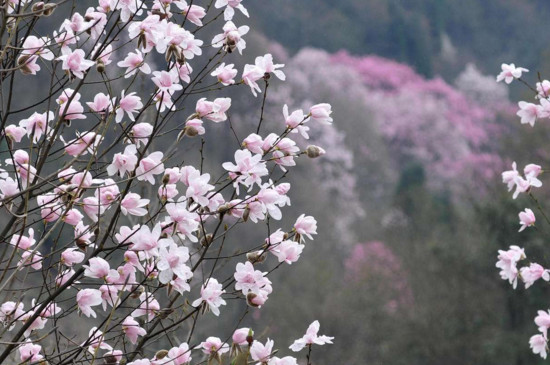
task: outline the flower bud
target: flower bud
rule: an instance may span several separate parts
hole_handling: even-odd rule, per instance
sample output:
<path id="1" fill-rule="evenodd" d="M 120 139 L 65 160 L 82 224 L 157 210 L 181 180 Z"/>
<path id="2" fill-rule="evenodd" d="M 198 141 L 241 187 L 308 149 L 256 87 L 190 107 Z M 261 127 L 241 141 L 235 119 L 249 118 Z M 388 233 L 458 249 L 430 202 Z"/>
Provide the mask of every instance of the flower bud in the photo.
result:
<path id="1" fill-rule="evenodd" d="M 160 360 L 164 358 L 168 355 L 168 350 L 163 349 L 156 352 L 155 357 L 156 360 Z"/>
<path id="2" fill-rule="evenodd" d="M 259 307 L 258 305 L 253 302 L 253 301 L 257 296 L 255 293 L 249 292 L 246 297 L 246 300 L 248 305 L 255 308 Z M 248 341 L 248 336 L 247 339 Z"/>
<path id="3" fill-rule="evenodd" d="M 44 14 L 43 10 L 45 5 L 44 2 L 40 1 L 33 4 L 32 8 L 31 6 L 31 11 L 37 13 L 34 15 L 38 16 L 42 16 Z"/>
<path id="4" fill-rule="evenodd" d="M 244 222 L 247 222 L 249 218 L 250 214 L 250 210 L 247 205 L 243 213 L 243 214 L 242 218 Z"/>
<path id="5" fill-rule="evenodd" d="M 135 290 L 130 296 L 130 297 L 134 299 L 138 299 L 140 296 L 145 290 L 145 288 L 141 285 L 139 285 Z"/>
<path id="6" fill-rule="evenodd" d="M 260 251 L 256 251 L 248 253 L 247 254 L 246 256 L 248 261 L 252 263 L 253 264 L 260 263 L 264 262 L 267 257 L 267 253 L 261 250 Z"/>
<path id="7" fill-rule="evenodd" d="M 100 73 L 104 73 L 105 71 L 105 66 L 104 62 L 100 59 L 99 58 L 96 62 L 96 70 Z"/>
<path id="8" fill-rule="evenodd" d="M 326 152 L 324 149 L 318 146 L 313 145 L 309 145 L 306 149 L 306 153 L 309 158 L 316 158 L 325 154 Z"/>
<path id="9" fill-rule="evenodd" d="M 212 243 L 213 235 L 210 233 L 206 235 L 206 236 L 202 238 L 200 242 L 203 247 L 207 247 Z"/>
<path id="10" fill-rule="evenodd" d="M 115 365 L 117 364 L 117 360 L 115 356 L 111 354 L 108 354 L 103 357 L 103 364 L 106 365 Z"/>
<path id="11" fill-rule="evenodd" d="M 56 7 L 56 5 L 52 3 L 49 3 L 44 5 L 43 12 L 42 14 L 47 17 L 48 17 L 53 14 L 54 11 Z"/>

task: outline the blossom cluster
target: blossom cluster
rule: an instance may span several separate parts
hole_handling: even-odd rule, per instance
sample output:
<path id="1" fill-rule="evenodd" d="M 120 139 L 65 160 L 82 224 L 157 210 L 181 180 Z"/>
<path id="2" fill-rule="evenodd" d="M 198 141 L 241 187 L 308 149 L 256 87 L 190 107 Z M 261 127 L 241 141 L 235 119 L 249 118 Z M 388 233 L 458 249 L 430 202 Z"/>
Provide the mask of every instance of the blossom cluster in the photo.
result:
<path id="1" fill-rule="evenodd" d="M 236 225 L 281 222 L 284 208 L 290 205 L 290 184 L 283 179 L 301 156 L 315 158 L 326 154 L 322 147 L 304 144 L 312 127 L 333 122 L 330 103 L 309 104 L 309 109 L 289 111 L 286 104 L 278 122 L 280 133 L 261 134 L 260 126 L 239 142 L 230 162 L 208 161 L 213 170 L 206 171 L 202 146 L 200 163 L 190 163 L 179 145 L 193 146 L 192 138 L 199 135 L 206 144 L 209 128 L 228 122 L 233 99 L 222 94 L 212 97 L 212 91 L 247 85 L 255 97 L 272 76 L 284 82 L 283 64 L 276 64 L 271 53 L 256 57 L 254 64 L 246 64 L 239 78 L 233 63 L 221 62 L 244 53 L 249 26 L 232 23 L 237 15 L 250 16 L 240 0 L 218 0 L 208 8 L 181 0 L 101 0 L 81 13 L 77 9 L 46 37 L 18 31 L 19 21 L 10 22 L 11 50 L 0 55 L 14 66 L 10 74 L 16 80 L 47 75 L 53 81 L 39 103 L 30 102 L 17 112 L 4 105 L 1 136 L 10 149 L 0 171 L 0 206 L 9 218 L 0 235 L 10 244 L 10 258 L 1 264 L 0 290 L 17 283 L 21 296 L 6 295 L 0 305 L 0 318 L 10 336 L 0 357 L 1 364 L 18 351 L 20 362 L 58 364 L 91 361 L 101 358 L 108 364 L 188 364 L 194 357 L 221 360 L 229 346 L 213 335 L 199 345 L 192 345 L 194 323 L 187 340 L 150 354 L 148 345 L 167 335 L 169 330 L 208 312 L 219 317 L 228 299 L 235 297 L 254 309 L 262 306 L 274 290 L 268 274 L 275 269 L 298 261 L 307 244 L 317 233 L 317 220 L 302 213 L 291 227 L 276 229 L 256 248 L 240 247 L 237 256 L 223 257 L 224 243 Z M 234 347 L 259 364 L 282 365 L 298 364 L 294 357 L 274 357 L 273 342 L 269 338 L 265 344 L 253 339 L 250 329 L 240 329 L 233 335 Z M 7 10 L 11 17 L 41 20 L 63 5 L 28 0 L 8 3 Z M 332 337 L 316 335 L 320 324 L 315 320 L 305 336 L 290 347 L 295 351 L 314 344 L 332 343 Z M 71 334 L 61 346 L 46 347 L 47 332 L 64 332 L 79 315 L 82 333 Z M 220 26 L 216 20 L 223 14 L 221 32 L 210 41 L 200 40 L 198 30 L 208 25 Z M 234 273 L 226 279 L 217 275 L 218 261 L 237 261 Z M 23 292 L 40 287 L 30 304 Z M 196 94 L 203 96 L 194 102 L 187 98 Z M 41 286 L 29 278 L 44 278 Z M 233 285 L 236 293 L 227 293 Z"/>

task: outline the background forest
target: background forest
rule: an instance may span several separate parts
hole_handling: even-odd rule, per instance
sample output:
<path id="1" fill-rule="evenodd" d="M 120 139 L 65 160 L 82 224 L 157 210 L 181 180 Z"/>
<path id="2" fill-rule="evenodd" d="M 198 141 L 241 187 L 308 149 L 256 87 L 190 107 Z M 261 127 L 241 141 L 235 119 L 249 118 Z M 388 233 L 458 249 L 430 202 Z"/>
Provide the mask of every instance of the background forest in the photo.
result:
<path id="1" fill-rule="evenodd" d="M 328 333 L 336 336 L 337 344 L 314 355 L 317 364 L 381 364 L 535 364 L 543 361 L 530 353 L 527 343 L 537 326 L 531 321 L 538 309 L 550 307 L 548 289 L 519 287 L 514 293 L 495 268 L 497 249 L 520 243 L 539 255 L 533 259 L 549 264 L 542 254 L 549 228 L 540 224 L 535 231 L 518 235 L 517 213 L 529 204 L 526 196 L 512 202 L 499 173 L 510 168 L 512 156 L 520 166 L 535 161 L 546 168 L 550 157 L 548 149 L 532 149 L 548 140 L 550 128 L 541 125 L 536 135 L 529 126 L 520 126 L 514 100 L 534 96 L 521 85 L 508 88 L 494 81 L 502 62 L 514 62 L 531 70 L 528 76 L 534 84 L 539 71 L 543 79 L 548 77 L 550 46 L 544 27 L 550 11 L 548 1 L 476 0 L 457 1 L 437 0 L 393 1 L 361 0 L 282 0 L 250 3 L 255 28 L 270 36 L 257 35 L 257 47 L 268 46 L 278 62 L 285 63 L 289 81 L 271 93 L 271 98 L 299 108 L 311 99 L 324 98 L 334 103 L 335 127 L 314 138 L 322 140 L 328 151 L 319 170 L 306 171 L 295 180 L 309 179 L 308 191 L 316 191 L 316 202 L 303 207 L 322 221 L 319 237 L 304 253 L 316 257 L 293 266 L 294 277 L 308 278 L 305 282 L 286 281 L 284 276 L 276 281 L 283 293 L 266 306 L 265 318 L 283 311 L 288 327 L 318 317 Z M 285 326 L 270 329 L 282 338 L 292 337 Z M 543 188 L 537 195 L 544 208 L 549 197 Z M 282 117 L 282 110 L 271 110 L 272 120 Z M 319 179 L 330 171 L 331 179 Z"/>

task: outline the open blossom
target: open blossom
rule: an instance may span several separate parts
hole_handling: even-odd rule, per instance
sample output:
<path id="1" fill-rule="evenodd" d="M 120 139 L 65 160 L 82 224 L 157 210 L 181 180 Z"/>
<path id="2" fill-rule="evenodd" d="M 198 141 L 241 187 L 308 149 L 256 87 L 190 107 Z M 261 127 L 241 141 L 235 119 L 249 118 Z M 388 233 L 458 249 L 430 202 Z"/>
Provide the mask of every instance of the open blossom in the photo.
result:
<path id="1" fill-rule="evenodd" d="M 214 315 L 219 316 L 220 312 L 219 307 L 222 305 L 226 305 L 226 301 L 222 298 L 222 294 L 226 292 L 222 289 L 222 285 L 214 278 L 209 278 L 207 283 L 201 287 L 201 298 L 195 300 L 192 304 L 193 307 L 199 307 L 203 302 L 206 303 Z"/>
<path id="2" fill-rule="evenodd" d="M 529 124 L 533 127 L 535 123 L 538 118 L 544 118 L 549 116 L 549 114 L 541 105 L 537 105 L 532 103 L 528 103 L 523 101 L 519 101 L 518 105 L 520 109 L 517 114 L 521 119 L 521 124 Z"/>
<path id="3" fill-rule="evenodd" d="M 141 181 L 145 180 L 154 185 L 155 181 L 154 175 L 158 175 L 164 173 L 164 166 L 162 162 L 163 156 L 163 152 L 157 151 L 150 154 L 146 157 L 142 158 L 136 170 L 137 179 Z"/>
<path id="4" fill-rule="evenodd" d="M 84 260 L 85 256 L 83 252 L 76 248 L 69 248 L 65 250 L 64 250 L 61 255 L 61 263 L 69 267 L 71 267 L 76 264 L 80 263 Z"/>
<path id="5" fill-rule="evenodd" d="M 331 124 L 333 120 L 330 116 L 332 112 L 331 107 L 331 105 L 326 103 L 320 103 L 322 104 L 317 104 L 311 107 L 310 110 L 310 115 L 312 120 L 317 121 L 323 124 L 327 124 L 329 125 Z"/>
<path id="6" fill-rule="evenodd" d="M 153 76 L 152 80 L 159 89 L 160 92 L 164 92 L 172 95 L 176 91 L 182 90 L 183 86 L 179 84 L 179 75 L 176 69 L 172 68 L 171 72 L 163 71 L 157 71 L 153 72 Z"/>
<path id="7" fill-rule="evenodd" d="M 235 281 L 236 279 L 235 289 L 242 291 L 243 294 L 246 295 L 250 292 L 257 293 L 262 292 L 266 292 L 266 294 L 270 294 L 272 292 L 271 281 L 264 275 L 268 274 L 254 269 L 253 265 L 248 261 L 244 263 L 238 263 L 236 267 L 236 271 L 234 275 Z"/>
<path id="8" fill-rule="evenodd" d="M 224 11 L 224 19 L 227 21 L 232 19 L 234 15 L 235 10 L 233 9 L 237 9 L 241 11 L 245 16 L 249 17 L 248 11 L 244 8 L 245 7 L 241 4 L 242 0 L 216 0 L 215 7 L 216 8 L 221 8 L 225 6 L 226 7 Z"/>
<path id="9" fill-rule="evenodd" d="M 550 281 L 550 271 L 545 269 L 540 265 L 536 263 L 531 263 L 529 267 L 521 267 L 520 272 L 521 277 L 525 284 L 526 289 L 533 285 L 535 281 L 541 278 L 546 281 Z"/>
<path id="10" fill-rule="evenodd" d="M 132 317 L 128 315 L 125 319 L 122 324 L 122 328 L 126 336 L 134 346 L 137 342 L 138 336 L 143 336 L 147 334 L 146 330 L 140 326 L 138 322 Z"/>
<path id="11" fill-rule="evenodd" d="M 84 72 L 95 64 L 93 61 L 85 59 L 85 52 L 81 49 L 77 49 L 74 51 L 65 51 L 62 56 L 57 59 L 62 61 L 62 69 L 70 72 L 78 78 L 82 79 L 84 76 Z"/>
<path id="12" fill-rule="evenodd" d="M 144 208 L 151 201 L 148 199 L 142 199 L 140 195 L 135 193 L 129 192 L 124 198 L 121 203 L 121 210 L 124 215 L 143 216 L 147 214 L 148 210 Z"/>
<path id="13" fill-rule="evenodd" d="M 540 334 L 539 334 L 532 336 L 529 341 L 530 346 L 534 354 L 540 354 L 540 356 L 544 359 L 548 358 L 547 357 L 547 342 L 548 342 L 545 336 Z"/>
<path id="14" fill-rule="evenodd" d="M 304 248 L 304 245 L 294 241 L 289 240 L 285 240 L 280 243 L 270 247 L 270 252 L 274 254 L 278 258 L 279 262 L 286 262 L 287 264 L 291 264 L 299 259 L 302 252 Z"/>
<path id="15" fill-rule="evenodd" d="M 117 66 L 122 68 L 123 67 L 127 68 L 125 74 L 125 78 L 128 78 L 135 74 L 138 70 L 145 74 L 151 74 L 151 69 L 147 63 L 145 63 L 143 55 L 140 51 L 136 49 L 136 52 L 129 52 L 125 59 L 117 63 Z"/>
<path id="16" fill-rule="evenodd" d="M 228 344 L 224 343 L 220 338 L 211 336 L 201 343 L 200 346 L 205 354 L 212 355 L 220 355 L 229 351 L 229 347 Z"/>
<path id="17" fill-rule="evenodd" d="M 92 316 L 92 317 L 96 318 L 96 312 L 90 307 L 97 306 L 102 304 L 102 294 L 100 290 L 94 289 L 82 289 L 77 293 L 76 300 L 79 308 L 84 315 L 88 317 Z"/>
<path id="18" fill-rule="evenodd" d="M 26 133 L 29 138 L 34 134 L 33 138 L 33 142 L 37 142 L 43 134 L 47 134 L 48 130 L 48 122 L 54 120 L 54 113 L 50 111 L 42 114 L 36 112 L 32 114 L 29 118 L 21 120 L 19 123 L 19 126 L 25 129 Z"/>
<path id="19" fill-rule="evenodd" d="M 237 27 L 233 22 L 229 21 L 223 26 L 223 33 L 216 35 L 212 40 L 212 46 L 218 48 L 223 47 L 229 53 L 233 52 L 235 48 L 242 54 L 242 52 L 246 47 L 246 41 L 241 37 L 248 33 L 250 28 L 247 26 L 243 26 Z"/>
<path id="20" fill-rule="evenodd" d="M 127 173 L 131 173 L 136 167 L 138 159 L 136 155 L 137 154 L 137 150 L 135 145 L 130 145 L 125 148 L 124 153 L 116 153 L 113 157 L 113 161 L 107 168 L 107 172 L 109 176 L 114 175 L 118 173 L 122 177 Z"/>
<path id="21" fill-rule="evenodd" d="M 504 64 L 504 62 L 501 66 L 502 72 L 497 76 L 496 81 L 499 82 L 503 80 L 508 84 L 510 84 L 513 80 L 521 77 L 522 76 L 522 72 L 528 72 L 528 70 L 524 68 L 520 67 L 515 67 L 514 63 L 508 64 Z"/>
<path id="22" fill-rule="evenodd" d="M 303 349 L 305 346 L 314 344 L 321 345 L 328 344 L 332 344 L 333 337 L 331 337 L 324 335 L 319 336 L 318 333 L 320 326 L 319 321 L 315 320 L 308 328 L 305 335 L 301 338 L 294 341 L 294 342 L 290 347 L 291 350 L 297 352 Z"/>
<path id="23" fill-rule="evenodd" d="M 501 269 L 500 275 L 503 280 L 508 280 L 511 285 L 512 283 L 514 290 L 517 286 L 517 281 L 518 275 L 517 262 L 526 258 L 525 254 L 523 249 L 517 246 L 513 245 L 508 251 L 499 250 L 498 261 L 496 264 L 496 267 Z"/>
<path id="24" fill-rule="evenodd" d="M 29 228 L 28 232 L 28 236 L 26 236 L 15 234 L 11 237 L 10 244 L 20 249 L 27 250 L 31 247 L 37 242 L 34 238 L 34 230 L 33 228 Z"/>
<path id="25" fill-rule="evenodd" d="M 311 240 L 313 240 L 312 234 L 317 234 L 316 230 L 317 228 L 317 223 L 314 217 L 310 216 L 305 216 L 305 214 L 301 214 L 297 219 L 294 225 L 294 228 L 298 234 L 307 236 Z"/>
<path id="26" fill-rule="evenodd" d="M 193 275 L 190 268 L 186 264 L 189 258 L 189 251 L 187 247 L 179 246 L 171 239 L 164 239 L 159 242 L 160 249 L 159 250 L 159 260 L 157 263 L 157 267 L 160 272 L 158 279 L 161 283 L 166 284 L 173 280 L 174 275 L 184 280 L 190 279 Z"/>
<path id="27" fill-rule="evenodd" d="M 526 208 L 524 212 L 520 212 L 519 215 L 520 222 L 521 226 L 519 230 L 519 232 L 523 231 L 526 227 L 534 226 L 536 219 L 534 214 L 532 210 L 528 208 Z"/>
<path id="28" fill-rule="evenodd" d="M 20 359 L 22 363 L 28 362 L 29 364 L 38 363 L 43 359 L 43 356 L 39 354 L 42 348 L 39 344 L 34 344 L 28 339 L 24 344 L 19 347 Z"/>
<path id="29" fill-rule="evenodd" d="M 30 35 L 26 37 L 25 41 L 22 46 L 23 50 L 22 50 L 21 54 L 26 55 L 35 55 L 39 56 L 44 59 L 49 61 L 53 60 L 54 54 L 45 46 L 49 43 L 49 39 L 40 38 Z"/>
<path id="30" fill-rule="evenodd" d="M 115 97 L 109 99 L 109 96 L 102 93 L 99 93 L 94 96 L 94 101 L 86 103 L 91 110 L 96 113 L 102 115 L 106 113 L 110 113 L 114 108 L 115 103 L 116 99 Z"/>
<path id="31" fill-rule="evenodd" d="M 180 365 L 189 363 L 192 360 L 191 355 L 191 350 L 188 344 L 184 342 L 177 347 L 172 347 L 168 352 L 168 358 L 172 361 L 167 364 L 172 365 Z"/>
<path id="32" fill-rule="evenodd" d="M 137 113 L 143 106 L 142 102 L 140 97 L 135 95 L 137 92 L 133 92 L 125 96 L 125 90 L 122 90 L 119 105 L 119 107 L 116 112 L 116 117 L 115 119 L 117 123 L 121 122 L 125 112 L 130 119 L 130 120 L 135 121 L 134 113 Z"/>
<path id="33" fill-rule="evenodd" d="M 550 311 L 545 312 L 545 311 L 540 310 L 536 313 L 538 314 L 534 321 L 537 326 L 538 326 L 538 330 L 543 333 L 545 337 L 547 336 L 547 332 L 550 327 Z"/>
<path id="34" fill-rule="evenodd" d="M 235 164 L 228 162 L 223 163 L 222 165 L 225 170 L 229 171 L 229 175 L 234 181 L 233 186 L 238 190 L 239 183 L 251 189 L 254 184 L 261 185 L 261 178 L 269 173 L 267 169 L 266 164 L 262 159 L 262 155 L 258 154 L 252 156 L 249 150 L 237 150 L 235 153 Z"/>
<path id="35" fill-rule="evenodd" d="M 268 338 L 265 345 L 264 345 L 258 341 L 254 341 L 250 349 L 250 354 L 253 360 L 261 364 L 268 362 L 271 355 L 273 349 L 274 341 Z"/>
<path id="36" fill-rule="evenodd" d="M 226 86 L 234 84 L 235 82 L 234 78 L 236 77 L 238 71 L 234 68 L 234 64 L 225 65 L 225 63 L 221 63 L 211 74 L 211 76 L 217 77 L 218 81 L 223 85 Z"/>
<path id="37" fill-rule="evenodd" d="M 189 6 L 185 0 L 181 0 L 174 3 L 178 8 L 182 10 L 182 14 L 191 22 L 198 26 L 202 26 L 203 24 L 201 19 L 206 15 L 206 11 L 203 7 L 193 4 Z"/>

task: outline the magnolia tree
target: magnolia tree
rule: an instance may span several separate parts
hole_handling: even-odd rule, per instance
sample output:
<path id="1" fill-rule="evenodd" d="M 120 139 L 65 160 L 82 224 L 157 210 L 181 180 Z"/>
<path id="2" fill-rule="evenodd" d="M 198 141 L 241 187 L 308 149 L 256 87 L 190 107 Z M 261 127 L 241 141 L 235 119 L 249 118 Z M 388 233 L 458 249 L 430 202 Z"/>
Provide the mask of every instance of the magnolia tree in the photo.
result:
<path id="1" fill-rule="evenodd" d="M 522 101 L 518 102 L 519 110 L 516 115 L 520 117 L 521 124 L 528 124 L 534 128 L 537 120 L 550 117 L 550 80 L 540 80 L 535 85 L 531 85 L 521 78 L 523 73 L 528 72 L 525 68 L 517 67 L 513 64 L 502 64 L 502 71 L 497 77 L 497 82 L 503 81 L 508 84 L 517 79 L 528 87 L 534 93 L 534 98 L 530 102 Z M 500 270 L 500 276 L 511 284 L 515 290 L 520 280 L 524 284 L 526 289 L 532 286 L 540 279 L 544 281 L 550 281 L 550 270 L 535 262 L 528 262 L 524 248 L 513 244 L 508 250 L 499 250 L 498 260 L 496 265 Z M 503 183 L 507 184 L 508 191 L 513 192 L 512 198 L 516 199 L 520 194 L 528 195 L 536 212 L 549 224 L 549 219 L 536 197 L 534 190 L 543 186 L 539 176 L 543 171 L 542 166 L 531 163 L 518 170 L 518 165 L 514 161 L 511 169 L 502 173 Z M 529 343 L 533 353 L 538 354 L 546 360 L 548 349 L 548 330 L 550 326 L 550 311 L 539 310 L 534 320 L 539 332 L 530 338 Z M 535 226 L 536 216 L 532 209 L 526 208 L 519 215 L 520 232 Z"/>
<path id="2" fill-rule="evenodd" d="M 330 104 L 310 104 L 306 110 L 290 110 L 282 104 L 277 133 L 262 135 L 267 87 L 272 76 L 284 82 L 283 64 L 275 64 L 270 53 L 258 57 L 240 73 L 229 60 L 245 53 L 248 25 L 237 25 L 250 16 L 240 0 L 190 0 L 103 0 L 84 10 L 77 1 L 46 2 L 29 0 L 8 0 L 1 3 L 0 86 L 3 166 L 0 172 L 0 203 L 2 211 L 0 275 L 1 363 L 50 364 L 76 364 L 81 363 L 177 365 L 191 363 L 213 363 L 289 365 L 298 363 L 296 358 L 274 349 L 274 342 L 241 325 L 248 311 L 232 319 L 230 332 L 217 331 L 199 338 L 203 316 L 222 321 L 227 301 L 247 303 L 247 307 L 261 307 L 273 292 L 269 273 L 298 261 L 306 243 L 317 233 L 315 218 L 302 213 L 291 227 L 277 227 L 284 206 L 290 205 L 289 190 L 285 177 L 301 156 L 315 158 L 325 154 L 321 147 L 307 144 L 307 129 L 332 122 Z M 244 108 L 261 111 L 254 127 L 242 140 L 230 133 L 222 144 L 238 143 L 232 161 L 210 161 L 203 147 L 213 123 L 231 124 L 226 88 L 250 88 L 249 105 Z M 252 226 L 265 231 L 265 240 L 254 247 L 233 247 L 230 255 L 224 248 L 236 226 Z M 306 362 L 311 364 L 312 345 L 330 344 L 333 338 L 319 334 L 319 321 L 312 322 L 305 335 L 290 345 L 290 351 L 304 351 Z M 208 27 L 215 36 L 205 39 Z M 223 266 L 235 268 L 225 275 Z M 218 166 L 208 173 L 205 166 Z"/>

